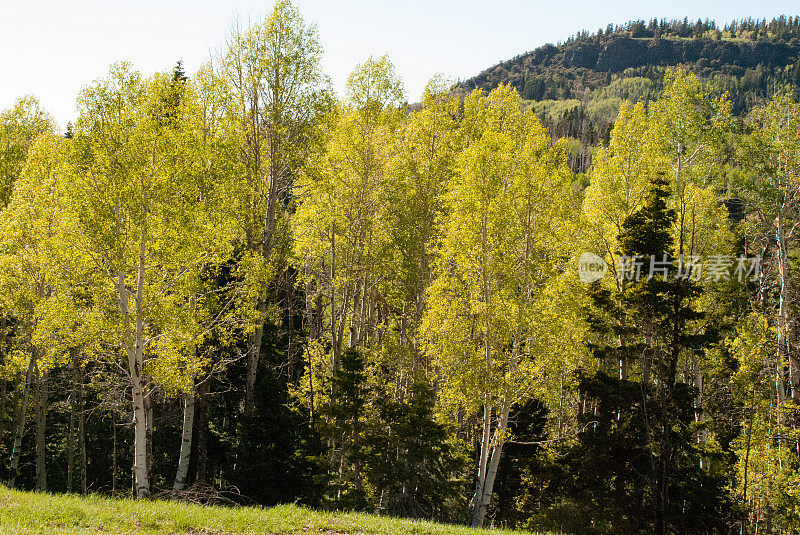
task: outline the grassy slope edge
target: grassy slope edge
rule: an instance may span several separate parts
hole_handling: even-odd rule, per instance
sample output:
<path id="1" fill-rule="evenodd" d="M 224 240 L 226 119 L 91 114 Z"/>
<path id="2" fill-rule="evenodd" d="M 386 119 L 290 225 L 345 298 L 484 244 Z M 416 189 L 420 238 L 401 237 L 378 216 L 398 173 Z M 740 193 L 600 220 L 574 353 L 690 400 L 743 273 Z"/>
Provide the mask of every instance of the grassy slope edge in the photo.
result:
<path id="1" fill-rule="evenodd" d="M 16 491 L 0 486 L 0 533 L 45 533 L 52 534 L 123 533 L 218 535 L 259 533 L 282 534 L 401 534 L 449 534 L 476 535 L 487 533 L 511 535 L 524 532 L 500 530 L 485 531 L 456 526 L 362 514 L 318 512 L 291 505 L 285 505 L 269 508 L 248 507 L 236 508 L 201 506 L 176 502 L 111 498 L 94 495 L 87 498 L 65 495 L 44 494 Z"/>

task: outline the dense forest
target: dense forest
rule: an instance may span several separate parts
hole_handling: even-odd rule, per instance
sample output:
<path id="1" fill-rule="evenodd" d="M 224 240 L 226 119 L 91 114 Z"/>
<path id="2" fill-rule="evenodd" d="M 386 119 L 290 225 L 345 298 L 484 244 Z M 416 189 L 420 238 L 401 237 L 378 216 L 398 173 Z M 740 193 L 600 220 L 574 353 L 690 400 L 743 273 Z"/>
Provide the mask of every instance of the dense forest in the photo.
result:
<path id="1" fill-rule="evenodd" d="M 55 492 L 130 495 L 233 505 L 298 503 L 317 508 L 569 533 L 798 533 L 800 529 L 800 234 L 800 104 L 796 101 L 800 18 L 737 22 L 720 29 L 713 22 L 635 22 L 530 52 L 460 85 L 435 76 L 418 104 L 408 106 L 398 74 L 387 57 L 369 58 L 353 69 L 345 95 L 336 96 L 320 66 L 323 52 L 315 29 L 290 2 L 281 0 L 261 23 L 234 29 L 216 57 L 190 77 L 179 62 L 171 72 L 145 76 L 123 62 L 80 92 L 78 119 L 61 133 L 34 97 L 23 97 L 0 115 L 0 474 L 8 487 Z"/>

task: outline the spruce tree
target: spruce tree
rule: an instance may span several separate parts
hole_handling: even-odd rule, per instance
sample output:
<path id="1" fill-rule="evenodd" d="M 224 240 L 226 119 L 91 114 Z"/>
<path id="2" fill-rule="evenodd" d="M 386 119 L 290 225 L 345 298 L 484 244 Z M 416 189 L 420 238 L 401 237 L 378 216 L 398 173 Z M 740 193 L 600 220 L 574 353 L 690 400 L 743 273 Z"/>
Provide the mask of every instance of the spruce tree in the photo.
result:
<path id="1" fill-rule="evenodd" d="M 581 475 L 573 492 L 590 492 L 603 507 L 604 516 L 615 529 L 648 530 L 658 533 L 696 529 L 702 523 L 701 532 L 711 531 L 723 517 L 722 489 L 719 482 L 701 470 L 699 453 L 693 442 L 693 402 L 696 396 L 696 388 L 679 380 L 677 372 L 680 361 L 693 352 L 701 352 L 713 342 L 713 336 L 698 325 L 703 316 L 695 303 L 702 290 L 690 269 L 675 252 L 671 229 L 676 217 L 668 205 L 670 193 L 669 184 L 661 174 L 652 179 L 649 193 L 642 208 L 625 219 L 619 240 L 621 257 L 632 266 L 636 260 L 642 263 L 640 272 L 628 271 L 618 291 L 602 290 L 597 282 L 590 290 L 593 306 L 590 323 L 596 338 L 602 341 L 592 346 L 593 354 L 605 364 L 594 377 L 582 377 L 579 390 L 596 408 L 582 417 L 585 427 L 576 450 L 571 455 L 572 469 Z M 620 378 L 607 373 L 610 363 L 615 366 L 622 361 Z"/>

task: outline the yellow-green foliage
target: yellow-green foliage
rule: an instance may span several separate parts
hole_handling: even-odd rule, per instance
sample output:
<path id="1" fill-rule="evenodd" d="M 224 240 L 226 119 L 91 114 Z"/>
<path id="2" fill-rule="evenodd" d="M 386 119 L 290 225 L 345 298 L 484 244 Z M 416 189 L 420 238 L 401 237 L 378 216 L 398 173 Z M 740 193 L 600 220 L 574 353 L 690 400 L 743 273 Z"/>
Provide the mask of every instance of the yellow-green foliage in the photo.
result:
<path id="1" fill-rule="evenodd" d="M 555 370 L 544 372 L 556 357 L 546 332 L 561 330 L 565 317 L 554 310 L 550 285 L 558 283 L 559 260 L 565 258 L 572 230 L 573 191 L 562 145 L 550 146 L 543 128 L 532 111 L 523 111 L 517 92 L 503 85 L 487 95 L 477 91 L 465 100 L 465 121 L 472 141 L 458 158 L 457 169 L 448 194 L 448 219 L 437 268 L 437 276 L 429 290 L 427 313 L 422 327 L 427 352 L 440 372 L 443 405 L 452 409 L 465 408 L 475 412 L 480 405 L 498 406 L 511 400 L 519 402 L 544 391 L 545 378 Z M 580 354 L 581 342 L 567 339 L 566 349 L 572 341 Z"/>

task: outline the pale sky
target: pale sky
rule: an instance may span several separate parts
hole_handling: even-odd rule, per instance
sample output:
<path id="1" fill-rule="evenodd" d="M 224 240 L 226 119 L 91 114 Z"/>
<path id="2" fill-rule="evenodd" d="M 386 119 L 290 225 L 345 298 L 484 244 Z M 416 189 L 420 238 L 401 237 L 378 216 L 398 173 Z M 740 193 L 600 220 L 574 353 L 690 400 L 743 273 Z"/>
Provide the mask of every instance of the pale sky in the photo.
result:
<path id="1" fill-rule="evenodd" d="M 371 55 L 388 54 L 403 78 L 408 100 L 417 101 L 429 77 L 441 72 L 454 80 L 467 78 L 488 67 L 546 43 L 563 41 L 583 28 L 591 32 L 610 23 L 620 24 L 632 19 L 666 18 L 715 19 L 719 24 L 741 17 L 768 18 L 800 14 L 796 0 L 765 0 L 757 2 L 730 0 L 707 2 L 687 0 L 652 3 L 637 1 L 522 1 L 502 0 L 478 1 L 410 0 L 403 2 L 356 0 L 295 0 L 307 21 L 317 23 L 325 51 L 324 67 L 340 93 L 351 68 Z M 145 74 L 169 70 L 180 58 L 191 75 L 209 56 L 211 52 L 220 48 L 234 18 L 257 20 L 272 8 L 272 1 L 232 0 L 101 1 L 97 0 L 0 0 L 0 109 L 8 108 L 19 95 L 35 94 L 62 126 L 75 117 L 75 98 L 81 87 L 105 75 L 111 63 L 127 59 Z"/>

